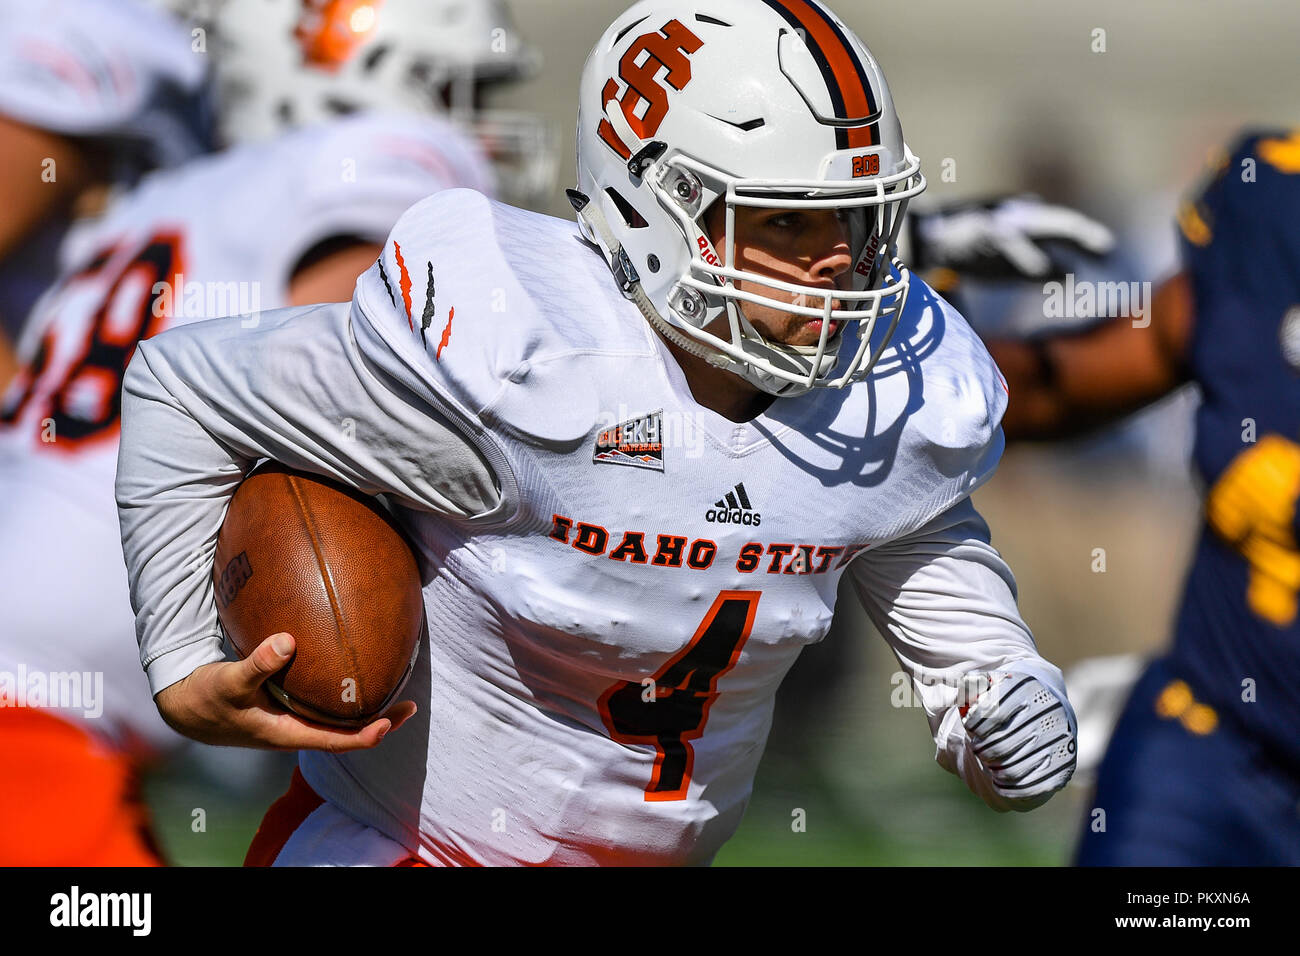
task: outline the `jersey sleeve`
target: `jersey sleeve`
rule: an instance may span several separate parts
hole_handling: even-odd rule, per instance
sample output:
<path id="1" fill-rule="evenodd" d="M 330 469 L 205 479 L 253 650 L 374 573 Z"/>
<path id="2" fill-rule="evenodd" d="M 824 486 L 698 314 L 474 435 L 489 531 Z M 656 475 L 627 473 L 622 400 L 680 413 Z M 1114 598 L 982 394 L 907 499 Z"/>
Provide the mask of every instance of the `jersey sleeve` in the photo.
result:
<path id="1" fill-rule="evenodd" d="M 7 3 L 0 6 L 0 113 L 32 126 L 68 136 L 133 141 L 141 145 L 154 165 L 173 165 L 209 148 L 206 56 L 193 49 L 189 32 L 164 14 L 134 0 L 51 0 L 41 4 Z"/>
<path id="2" fill-rule="evenodd" d="M 850 563 L 847 571 L 870 619 L 893 650 L 923 706 L 936 747 L 936 761 L 961 779 L 993 809 L 1009 809 L 990 787 L 961 722 L 958 696 L 965 673 L 1002 671 L 1036 677 L 1069 709 L 1061 670 L 1041 657 L 1016 605 L 1016 587 L 1012 571 L 990 543 L 988 527 L 967 498 L 914 533 L 864 553 Z"/>
<path id="3" fill-rule="evenodd" d="M 1259 272 L 1270 270 L 1267 277 L 1275 279 L 1275 256 L 1262 255 L 1260 249 L 1275 246 L 1290 260 L 1298 243 L 1292 226 L 1300 180 L 1300 130 L 1245 130 L 1213 159 L 1201 182 L 1180 206 L 1177 220 L 1184 264 L 1194 277 L 1204 274 L 1220 281 L 1234 270 L 1246 270 L 1233 286 L 1249 288 Z"/>
<path id="4" fill-rule="evenodd" d="M 334 305 L 284 310 L 249 318 L 217 319 L 171 330 L 141 343 L 125 375 L 116 495 L 141 658 L 154 693 L 223 656 L 210 578 L 216 538 L 228 501 L 246 472 L 262 457 L 339 480 L 368 494 L 386 494 L 402 506 L 464 520 L 488 519 L 503 507 L 504 463 L 474 424 L 453 413 L 395 357 L 379 347 L 367 353 L 354 337 L 349 304 Z"/>

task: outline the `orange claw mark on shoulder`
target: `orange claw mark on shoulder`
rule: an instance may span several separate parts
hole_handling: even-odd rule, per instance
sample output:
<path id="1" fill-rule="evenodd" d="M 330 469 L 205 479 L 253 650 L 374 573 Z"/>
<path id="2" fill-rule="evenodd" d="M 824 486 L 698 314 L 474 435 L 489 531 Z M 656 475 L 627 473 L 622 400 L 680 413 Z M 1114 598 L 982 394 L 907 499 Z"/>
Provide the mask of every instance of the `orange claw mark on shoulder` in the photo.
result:
<path id="1" fill-rule="evenodd" d="M 400 245 L 394 240 L 395 258 L 400 274 L 400 287 L 408 320 L 408 325 L 413 332 L 412 305 L 410 295 L 412 283 L 401 252 Z"/>
<path id="2" fill-rule="evenodd" d="M 440 356 L 443 349 L 449 342 L 451 332 L 452 322 L 454 318 L 454 306 L 449 311 L 449 315 L 447 323 L 443 331 L 439 345 L 435 353 L 435 360 L 440 360 Z"/>

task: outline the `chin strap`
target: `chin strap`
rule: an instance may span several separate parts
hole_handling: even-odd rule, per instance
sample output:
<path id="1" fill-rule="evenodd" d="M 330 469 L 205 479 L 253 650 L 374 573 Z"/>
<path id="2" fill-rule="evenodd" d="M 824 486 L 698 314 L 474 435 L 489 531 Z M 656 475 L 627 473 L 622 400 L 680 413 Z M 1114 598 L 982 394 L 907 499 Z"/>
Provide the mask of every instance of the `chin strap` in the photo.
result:
<path id="1" fill-rule="evenodd" d="M 574 190 L 569 190 L 567 194 L 586 232 L 593 237 L 608 257 L 611 271 L 624 297 L 636 305 L 650 325 L 674 345 L 716 367 L 730 369 L 739 364 L 723 353 L 711 348 L 683 333 L 662 317 L 644 291 L 637 272 L 625 250 L 613 235 L 603 214 L 586 196 Z"/>

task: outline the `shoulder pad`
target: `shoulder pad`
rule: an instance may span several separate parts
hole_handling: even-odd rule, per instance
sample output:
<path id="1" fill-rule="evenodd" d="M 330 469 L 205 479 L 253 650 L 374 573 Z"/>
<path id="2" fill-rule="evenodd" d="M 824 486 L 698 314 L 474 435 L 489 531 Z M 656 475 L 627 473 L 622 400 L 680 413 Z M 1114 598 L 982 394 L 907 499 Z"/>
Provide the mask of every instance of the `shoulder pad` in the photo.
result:
<path id="1" fill-rule="evenodd" d="M 1235 243 L 1245 243 L 1259 239 L 1251 234 L 1259 229 L 1270 230 L 1279 214 L 1289 221 L 1300 202 L 1300 129 L 1292 130 L 1247 130 L 1239 134 L 1230 147 L 1215 153 L 1204 176 L 1180 207 L 1177 219 L 1182 238 L 1194 249 L 1203 249 L 1225 234 L 1230 234 Z"/>
<path id="2" fill-rule="evenodd" d="M 364 113 L 304 129 L 282 139 L 277 160 L 300 176 L 307 201 L 318 209 L 361 207 L 378 203 L 387 219 L 384 235 L 405 211 L 425 197 L 447 189 L 464 188 L 490 193 L 494 187 L 488 162 L 475 143 L 453 125 L 435 117 L 396 113 Z"/>
<path id="3" fill-rule="evenodd" d="M 910 533 L 965 497 L 992 475 L 1004 447 L 1000 423 L 1008 402 L 1006 384 L 983 343 L 957 311 L 916 276 L 912 276 L 905 312 L 868 380 L 855 385 L 830 428 L 847 440 L 861 443 L 864 423 L 874 452 L 868 458 L 869 470 L 853 481 L 875 485 L 896 505 L 890 537 Z"/>
<path id="4" fill-rule="evenodd" d="M 957 310 L 922 281 L 915 280 L 910 292 L 919 307 L 917 324 L 913 325 L 914 334 L 937 337 L 938 341 L 932 353 L 921 361 L 923 385 L 922 406 L 912 418 L 912 425 L 928 444 L 934 461 L 946 475 L 967 470 L 984 452 L 994 439 L 1009 400 L 1007 385 L 983 342 Z"/>
<path id="5" fill-rule="evenodd" d="M 507 235 L 512 245 L 522 242 L 549 256 L 552 272 L 580 285 L 582 276 L 564 268 L 566 256 L 590 253 L 574 241 L 575 225 L 494 203 L 480 193 L 457 188 L 431 196 L 410 209 L 393 230 L 379 260 L 358 282 L 355 302 L 365 321 L 441 395 L 482 424 L 509 429 L 528 439 L 554 443 L 576 442 L 588 434 L 597 421 L 597 399 L 591 376 L 583 374 L 584 362 L 605 345 L 590 331 L 591 322 L 575 321 L 565 299 L 545 298 L 544 276 L 522 275 L 503 247 Z"/>

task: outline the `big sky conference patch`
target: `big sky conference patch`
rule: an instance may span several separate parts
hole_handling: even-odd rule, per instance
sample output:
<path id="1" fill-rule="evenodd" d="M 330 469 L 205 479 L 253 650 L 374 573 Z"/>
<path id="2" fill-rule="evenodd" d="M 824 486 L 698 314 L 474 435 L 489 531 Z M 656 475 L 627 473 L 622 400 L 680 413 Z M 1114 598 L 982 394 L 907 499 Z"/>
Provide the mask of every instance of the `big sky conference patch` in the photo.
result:
<path id="1" fill-rule="evenodd" d="M 618 464 L 664 472 L 662 432 L 662 409 L 643 416 L 629 420 L 602 431 L 597 435 L 593 455 L 593 463 Z"/>

